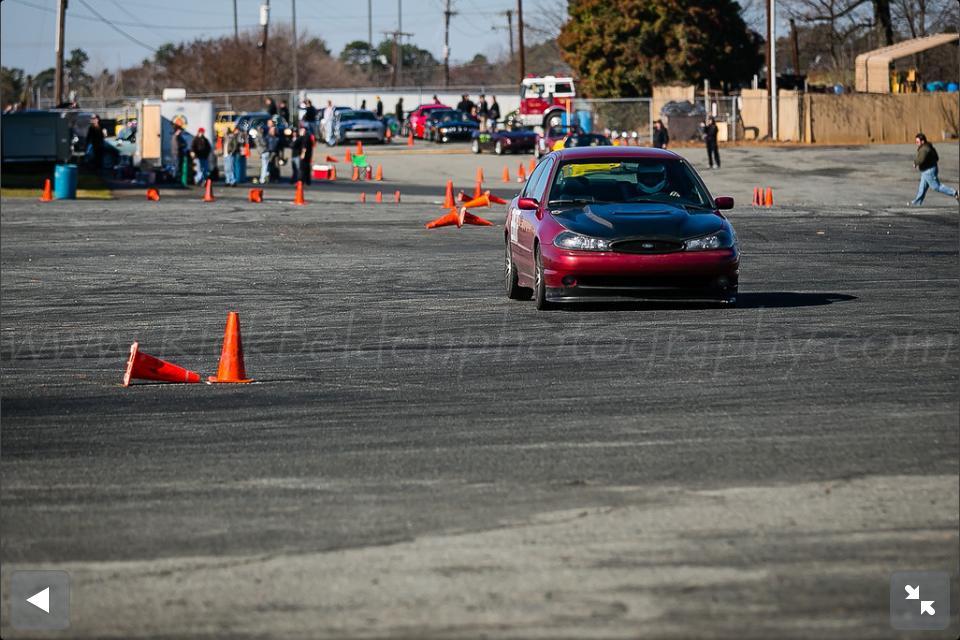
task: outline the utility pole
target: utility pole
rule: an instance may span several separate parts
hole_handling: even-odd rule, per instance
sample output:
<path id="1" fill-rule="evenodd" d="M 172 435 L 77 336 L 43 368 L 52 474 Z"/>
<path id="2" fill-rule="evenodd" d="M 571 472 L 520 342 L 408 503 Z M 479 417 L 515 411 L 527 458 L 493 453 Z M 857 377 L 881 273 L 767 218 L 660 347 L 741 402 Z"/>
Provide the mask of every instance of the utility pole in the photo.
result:
<path id="1" fill-rule="evenodd" d="M 401 50 L 400 48 L 402 36 L 412 36 L 412 33 L 397 31 L 382 31 L 385 36 L 393 38 L 393 68 L 391 76 L 391 86 L 396 86 L 399 79 L 399 72 L 401 65 Z"/>
<path id="2" fill-rule="evenodd" d="M 372 16 L 372 0 L 367 0 L 368 8 L 368 73 L 372 80 L 373 68 L 373 60 L 374 56 L 373 45 Z"/>
<path id="3" fill-rule="evenodd" d="M 778 137 L 778 110 L 777 99 L 776 42 L 776 0 L 769 0 L 769 51 L 770 49 L 768 80 L 768 87 L 770 95 L 770 109 L 771 113 L 770 124 L 770 134 L 771 140 L 777 141 Z"/>
<path id="4" fill-rule="evenodd" d="M 56 23 L 57 35 L 55 47 L 55 85 L 54 106 L 56 107 L 63 103 L 64 81 L 64 75 L 63 71 L 64 63 L 64 48 L 65 16 L 68 0 L 58 0 L 58 6 Z"/>
<path id="5" fill-rule="evenodd" d="M 519 59 L 519 74 L 521 83 L 526 74 L 525 67 L 524 30 L 522 0 L 517 0 L 518 39 Z"/>
<path id="6" fill-rule="evenodd" d="M 398 0 L 398 18 L 397 39 L 397 43 L 395 46 L 397 47 L 396 62 L 396 72 L 397 82 L 402 82 L 402 68 L 403 64 L 402 57 L 402 0 Z"/>
<path id="7" fill-rule="evenodd" d="M 260 60 L 260 91 L 265 91 L 266 69 L 266 58 L 268 39 L 269 13 L 269 4 L 270 0 L 263 0 L 265 3 L 260 6 L 259 21 L 262 28 L 261 40 L 257 43 L 261 51 Z"/>
<path id="8" fill-rule="evenodd" d="M 451 10 L 451 0 L 445 0 L 445 6 L 444 17 L 445 21 L 444 42 L 443 54 L 444 60 L 444 86 L 449 86 L 449 59 L 450 55 L 449 40 L 450 17 L 457 14 Z"/>
<path id="9" fill-rule="evenodd" d="M 508 39 L 509 37 L 510 64 L 512 65 L 515 57 L 513 31 L 513 10 L 506 10 L 505 13 L 507 19 Z"/>
<path id="10" fill-rule="evenodd" d="M 792 17 L 790 20 L 792 47 L 792 61 L 794 69 L 794 74 L 798 76 L 802 74 L 800 68 L 799 55 L 798 34 L 795 23 L 795 21 Z"/>
<path id="11" fill-rule="evenodd" d="M 292 6 L 292 30 L 293 28 L 292 40 L 293 80 L 293 89 L 294 97 L 292 107 L 296 111 L 298 102 L 298 38 L 296 16 L 296 0 L 291 0 Z"/>
<path id="12" fill-rule="evenodd" d="M 235 42 L 239 44 L 238 19 L 237 4 L 237 0 L 233 0 L 233 16 L 234 26 Z"/>

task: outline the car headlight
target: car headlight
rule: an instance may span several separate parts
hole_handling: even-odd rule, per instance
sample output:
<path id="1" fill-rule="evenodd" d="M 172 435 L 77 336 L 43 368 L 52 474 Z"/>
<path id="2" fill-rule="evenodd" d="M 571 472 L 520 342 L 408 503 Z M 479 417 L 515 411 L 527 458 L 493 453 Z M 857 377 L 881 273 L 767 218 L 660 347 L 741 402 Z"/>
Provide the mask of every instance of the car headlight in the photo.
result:
<path id="1" fill-rule="evenodd" d="M 732 233 L 722 230 L 717 232 L 703 237 L 686 240 L 684 246 L 684 251 L 697 251 L 723 249 L 732 247 L 735 242 L 735 238 Z"/>
<path id="2" fill-rule="evenodd" d="M 582 235 L 571 231 L 565 231 L 558 234 L 555 238 L 553 244 L 559 248 L 569 250 L 596 251 L 610 251 L 611 241 Z"/>
<path id="3" fill-rule="evenodd" d="M 446 134 L 448 131 L 449 130 L 445 127 L 441 127 L 438 131 L 442 134 Z"/>

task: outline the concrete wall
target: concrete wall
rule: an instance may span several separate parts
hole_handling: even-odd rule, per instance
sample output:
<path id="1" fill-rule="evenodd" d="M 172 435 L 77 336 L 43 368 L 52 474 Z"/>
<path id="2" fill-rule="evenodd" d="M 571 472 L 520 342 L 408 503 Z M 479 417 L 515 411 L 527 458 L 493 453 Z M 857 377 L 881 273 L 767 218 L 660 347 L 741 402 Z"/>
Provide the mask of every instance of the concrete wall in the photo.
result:
<path id="1" fill-rule="evenodd" d="M 804 101 L 808 112 L 804 118 L 808 124 L 805 141 L 831 144 L 906 143 L 913 142 L 916 132 L 923 131 L 932 140 L 938 140 L 957 135 L 960 121 L 960 105 L 956 94 L 934 93 L 930 94 L 846 94 L 842 95 L 820 94 L 809 94 Z"/>
<path id="2" fill-rule="evenodd" d="M 778 90 L 778 140 L 783 141 L 789 141 L 798 142 L 803 140 L 802 133 L 802 92 L 797 90 Z"/>

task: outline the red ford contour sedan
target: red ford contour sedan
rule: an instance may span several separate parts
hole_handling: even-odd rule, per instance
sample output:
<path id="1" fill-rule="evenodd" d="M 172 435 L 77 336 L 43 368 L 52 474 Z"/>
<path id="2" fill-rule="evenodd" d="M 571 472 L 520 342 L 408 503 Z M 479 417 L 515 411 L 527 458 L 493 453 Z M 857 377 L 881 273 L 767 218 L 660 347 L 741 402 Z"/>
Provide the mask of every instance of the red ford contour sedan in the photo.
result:
<path id="1" fill-rule="evenodd" d="M 738 288 L 739 250 L 733 226 L 719 211 L 733 208 L 732 197 L 712 197 L 696 171 L 681 157 L 670 151 L 648 148 L 612 147 L 585 147 L 560 150 L 546 155 L 532 172 L 520 194 L 510 202 L 505 227 L 505 282 L 507 295 L 514 300 L 535 298 L 538 310 L 560 303 L 587 300 L 686 300 L 735 305 Z"/>

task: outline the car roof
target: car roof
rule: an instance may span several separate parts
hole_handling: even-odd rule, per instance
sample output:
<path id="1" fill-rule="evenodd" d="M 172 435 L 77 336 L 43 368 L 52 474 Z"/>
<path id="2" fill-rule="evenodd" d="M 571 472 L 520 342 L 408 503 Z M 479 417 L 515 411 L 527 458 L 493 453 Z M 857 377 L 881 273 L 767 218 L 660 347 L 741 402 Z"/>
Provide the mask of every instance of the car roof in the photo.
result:
<path id="1" fill-rule="evenodd" d="M 600 146 L 596 147 L 579 147 L 567 148 L 556 152 L 559 160 L 576 160 L 600 158 L 628 159 L 633 158 L 676 159 L 680 157 L 672 151 L 648 147 L 637 147 Z"/>

